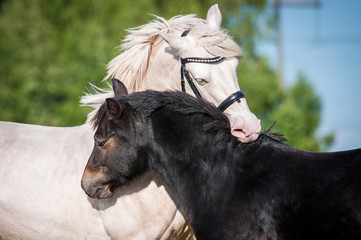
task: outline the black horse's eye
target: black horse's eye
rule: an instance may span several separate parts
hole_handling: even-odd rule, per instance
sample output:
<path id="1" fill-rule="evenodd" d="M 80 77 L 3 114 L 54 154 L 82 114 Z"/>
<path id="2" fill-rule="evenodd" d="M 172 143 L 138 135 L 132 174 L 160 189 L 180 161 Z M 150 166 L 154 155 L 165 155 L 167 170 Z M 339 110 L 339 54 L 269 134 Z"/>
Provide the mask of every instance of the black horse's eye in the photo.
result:
<path id="1" fill-rule="evenodd" d="M 95 141 L 97 146 L 102 147 L 104 147 L 106 142 L 107 141 Z"/>

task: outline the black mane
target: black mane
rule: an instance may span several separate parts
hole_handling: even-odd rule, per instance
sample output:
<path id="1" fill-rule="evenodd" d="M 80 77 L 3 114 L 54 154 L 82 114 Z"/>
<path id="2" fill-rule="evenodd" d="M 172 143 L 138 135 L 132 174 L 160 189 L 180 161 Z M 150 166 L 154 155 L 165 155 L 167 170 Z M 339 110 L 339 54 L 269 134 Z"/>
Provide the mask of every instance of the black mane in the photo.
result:
<path id="1" fill-rule="evenodd" d="M 133 93 L 126 96 L 115 97 L 115 99 L 128 104 L 137 111 L 149 117 L 153 113 L 162 108 L 167 107 L 183 115 L 201 114 L 210 118 L 203 118 L 208 121 L 204 123 L 204 131 L 216 131 L 218 136 L 217 139 L 227 139 L 232 138 L 230 131 L 230 124 L 228 118 L 215 106 L 211 103 L 205 100 L 196 98 L 188 94 L 178 91 L 169 91 L 161 92 L 149 90 L 146 91 Z M 96 129 L 105 115 L 107 111 L 106 103 L 104 102 L 91 120 L 93 128 Z"/>
<path id="2" fill-rule="evenodd" d="M 132 93 L 126 96 L 115 97 L 119 101 L 126 102 L 137 111 L 149 116 L 153 113 L 162 108 L 167 107 L 184 115 L 201 114 L 208 116 L 209 118 L 202 119 L 207 121 L 204 125 L 204 130 L 208 132 L 212 131 L 216 133 L 215 140 L 219 142 L 227 142 L 231 139 L 235 139 L 230 132 L 230 124 L 228 118 L 213 104 L 205 100 L 196 98 L 180 91 L 166 91 L 162 92 L 150 90 Z M 283 136 L 283 134 L 271 132 L 273 125 L 261 133 L 259 137 L 255 142 L 245 143 L 247 145 L 259 145 L 265 137 L 278 141 L 281 143 L 287 141 Z M 100 108 L 91 120 L 93 128 L 96 129 L 107 111 L 106 102 L 100 106 Z"/>

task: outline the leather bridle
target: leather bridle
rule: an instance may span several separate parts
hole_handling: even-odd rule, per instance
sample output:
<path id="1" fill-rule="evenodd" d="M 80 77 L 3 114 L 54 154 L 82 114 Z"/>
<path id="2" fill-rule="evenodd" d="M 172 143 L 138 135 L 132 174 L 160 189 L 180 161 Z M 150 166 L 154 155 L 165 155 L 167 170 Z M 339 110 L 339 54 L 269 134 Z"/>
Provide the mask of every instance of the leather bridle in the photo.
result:
<path id="1" fill-rule="evenodd" d="M 186 68 L 186 63 L 199 63 L 214 64 L 222 62 L 225 58 L 226 57 L 216 56 L 217 57 L 209 58 L 203 58 L 195 57 L 181 58 L 181 87 L 183 92 L 186 92 L 185 85 L 184 76 L 196 97 L 201 99 L 203 98 L 194 83 L 192 78 L 190 74 Z M 240 99 L 244 97 L 245 95 L 242 91 L 238 91 L 232 94 L 219 105 L 218 108 L 223 112 L 231 105 L 235 102 L 240 102 Z M 185 37 L 189 33 L 190 29 L 188 29 L 182 33 L 181 37 Z"/>

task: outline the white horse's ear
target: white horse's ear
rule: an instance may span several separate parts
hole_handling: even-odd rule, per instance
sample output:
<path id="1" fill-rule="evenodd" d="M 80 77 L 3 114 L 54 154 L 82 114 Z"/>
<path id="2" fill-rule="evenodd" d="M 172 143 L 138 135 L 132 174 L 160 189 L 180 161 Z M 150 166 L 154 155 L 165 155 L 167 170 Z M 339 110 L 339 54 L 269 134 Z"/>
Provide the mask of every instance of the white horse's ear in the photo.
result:
<path id="1" fill-rule="evenodd" d="M 111 80 L 112 82 L 113 90 L 115 97 L 120 96 L 124 96 L 128 95 L 128 92 L 124 84 L 119 80 L 115 78 L 112 78 Z"/>
<path id="2" fill-rule="evenodd" d="M 110 115 L 110 119 L 116 119 L 120 117 L 122 113 L 123 107 L 120 102 L 119 102 L 113 98 L 108 98 L 106 99 L 107 109 Z"/>
<path id="3" fill-rule="evenodd" d="M 172 33 L 161 33 L 159 34 L 162 39 L 167 42 L 172 49 L 174 51 L 179 55 L 183 55 L 183 54 L 186 48 L 187 50 L 186 42 L 182 37 Z"/>
<path id="4" fill-rule="evenodd" d="M 215 29 L 216 30 L 220 29 L 222 21 L 222 16 L 218 6 L 218 4 L 213 4 L 215 5 L 211 6 L 209 10 L 208 9 L 207 17 L 206 21 L 208 25 L 211 29 Z"/>

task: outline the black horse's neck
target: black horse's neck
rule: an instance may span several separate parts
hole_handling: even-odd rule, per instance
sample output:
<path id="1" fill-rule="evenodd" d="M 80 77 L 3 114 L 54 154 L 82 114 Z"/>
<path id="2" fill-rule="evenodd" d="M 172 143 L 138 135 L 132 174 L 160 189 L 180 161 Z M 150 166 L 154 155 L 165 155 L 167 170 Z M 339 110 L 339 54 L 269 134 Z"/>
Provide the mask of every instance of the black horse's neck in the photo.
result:
<path id="1" fill-rule="evenodd" d="M 228 203 L 239 197 L 235 195 L 239 193 L 238 189 L 239 176 L 248 171 L 245 178 L 252 175 L 253 169 L 246 169 L 258 160 L 250 156 L 259 150 L 261 145 L 266 145 L 262 148 L 261 152 L 267 152 L 269 141 L 274 143 L 274 140 L 268 140 L 268 136 L 265 144 L 262 139 L 256 142 L 248 144 L 240 144 L 235 141 L 225 143 L 216 142 L 214 135 L 205 133 L 196 129 L 203 126 L 192 126 L 193 132 L 188 132 L 185 130 L 190 128 L 182 128 L 182 132 L 178 129 L 171 129 L 163 123 L 161 128 L 155 129 L 156 146 L 163 146 L 157 150 L 156 157 L 152 159 L 150 164 L 151 169 L 160 175 L 170 190 L 170 195 L 181 211 L 189 221 L 198 239 L 224 239 L 227 229 L 232 225 L 229 218 L 229 214 L 225 215 L 231 209 Z M 168 138 L 163 138 L 173 132 L 174 139 Z M 181 128 L 182 122 L 177 122 L 177 126 Z M 181 116 L 174 116 L 174 120 L 179 117 Z M 164 132 L 160 132 L 162 128 Z M 208 231 L 212 229 L 216 231 Z"/>
<path id="2" fill-rule="evenodd" d="M 208 232 L 201 232 L 204 226 L 222 229 L 222 213 L 226 207 L 227 199 L 233 197 L 227 195 L 229 191 L 224 190 L 228 188 L 234 188 L 235 183 L 240 161 L 239 155 L 241 151 L 234 151 L 239 144 L 227 131 L 229 138 L 223 141 L 217 139 L 214 132 L 204 132 L 204 120 L 205 116 L 197 114 L 185 117 L 183 113 L 178 115 L 176 111 L 166 115 L 167 109 L 162 109 L 152 115 L 152 121 L 155 141 L 154 148 L 156 153 L 149 164 L 151 170 L 159 174 L 171 191 L 170 195 L 181 211 L 186 216 L 194 230 L 197 238 L 218 239 L 225 236 L 218 236 L 213 233 Z M 203 236 L 209 233 L 211 236 Z M 216 232 L 221 234 L 221 230 Z M 192 127 L 188 126 L 192 123 Z"/>
<path id="3" fill-rule="evenodd" d="M 207 153 L 205 156 L 189 156 L 189 158 L 185 158 L 179 155 L 171 155 L 165 154 L 154 162 L 150 164 L 152 170 L 158 173 L 171 191 L 170 195 L 182 213 L 186 216 L 194 230 L 197 238 L 202 239 L 203 233 L 199 232 L 203 225 L 212 226 L 215 228 L 221 227 L 222 217 L 219 210 L 224 208 L 227 201 L 231 196 L 227 196 L 225 189 L 234 187 L 237 164 L 233 155 L 230 151 L 225 151 L 221 154 L 213 155 L 211 148 L 204 147 L 201 149 L 213 156 L 210 158 Z M 222 239 L 213 234 L 209 232 L 214 239 Z"/>

